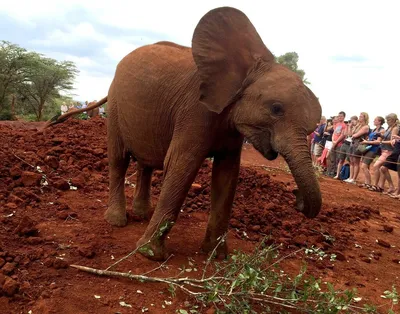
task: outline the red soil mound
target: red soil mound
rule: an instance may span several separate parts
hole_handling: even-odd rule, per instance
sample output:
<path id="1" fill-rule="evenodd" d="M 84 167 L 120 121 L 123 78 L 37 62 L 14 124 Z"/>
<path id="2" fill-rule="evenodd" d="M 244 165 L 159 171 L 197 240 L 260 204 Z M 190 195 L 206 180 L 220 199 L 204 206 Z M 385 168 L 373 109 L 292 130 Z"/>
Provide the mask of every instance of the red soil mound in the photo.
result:
<path id="1" fill-rule="evenodd" d="M 72 263 L 104 268 L 131 251 L 146 227 L 146 223 L 133 221 L 125 228 L 112 228 L 102 218 L 107 205 L 108 189 L 108 168 L 105 119 L 97 117 L 87 121 L 71 119 L 44 132 L 36 130 L 41 125 L 20 124 L 0 124 L 1 147 L 0 152 L 0 307 L 4 313 L 28 312 L 39 313 L 140 313 L 143 306 L 149 308 L 151 313 L 173 313 L 182 306 L 187 297 L 179 294 L 172 300 L 174 305 L 164 310 L 162 301 L 169 299 L 166 288 L 159 284 L 144 284 L 116 279 L 109 280 L 81 273 L 67 266 Z M 381 302 L 379 295 L 392 286 L 400 272 L 400 265 L 394 262 L 399 256 L 400 215 L 394 209 L 398 202 L 330 179 L 320 179 L 325 203 L 318 218 L 310 220 L 294 210 L 293 180 L 290 175 L 275 171 L 269 172 L 256 167 L 242 167 L 230 223 L 229 244 L 231 248 L 249 251 L 255 243 L 267 236 L 269 243 L 282 243 L 281 253 L 293 252 L 299 247 L 320 247 L 328 254 L 336 254 L 337 261 L 310 259 L 310 271 L 342 287 L 357 286 L 372 302 Z M 176 274 L 190 256 L 200 265 L 206 257 L 197 253 L 205 230 L 210 203 L 211 161 L 205 161 L 185 202 L 178 222 L 171 233 L 167 246 L 175 256 L 169 262 L 169 270 L 163 272 L 163 276 Z M 120 264 L 118 268 L 140 274 L 159 265 L 138 255 Z M 135 164 L 128 169 L 126 186 L 127 198 L 131 204 L 135 180 Z M 152 199 L 154 205 L 158 198 L 162 181 L 162 171 L 155 171 L 152 183 Z M 299 255 L 287 259 L 284 265 L 287 272 L 296 272 L 300 267 Z M 132 304 L 133 308 L 126 310 L 120 306 L 119 299 Z M 255 152 L 246 145 L 247 155 Z M 160 301 L 160 291 L 166 293 Z M 101 295 L 101 299 L 95 299 L 93 295 Z M 144 294 L 135 293 L 139 288 Z"/>

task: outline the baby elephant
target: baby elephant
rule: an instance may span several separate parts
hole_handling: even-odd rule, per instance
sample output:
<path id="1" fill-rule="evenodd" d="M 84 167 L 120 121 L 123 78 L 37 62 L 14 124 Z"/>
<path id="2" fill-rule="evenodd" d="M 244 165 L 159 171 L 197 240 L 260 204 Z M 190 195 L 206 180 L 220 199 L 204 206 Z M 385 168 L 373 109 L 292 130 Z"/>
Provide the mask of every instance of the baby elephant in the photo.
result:
<path id="1" fill-rule="evenodd" d="M 113 226 L 123 226 L 127 223 L 124 181 L 130 158 L 138 163 L 137 182 L 133 207 L 134 215 L 149 219 L 151 175 L 154 169 L 162 169 L 164 175 L 161 193 L 157 205 L 144 234 L 137 243 L 141 253 L 151 259 L 162 260 L 166 258 L 165 239 L 174 224 L 186 196 L 205 158 L 213 157 L 211 192 L 211 212 L 202 248 L 207 253 L 217 245 L 219 239 L 227 230 L 239 172 L 241 151 L 244 137 L 268 159 L 273 161 L 280 153 L 287 162 L 298 186 L 296 208 L 311 219 L 319 213 L 321 206 L 321 195 L 318 181 L 315 175 L 307 142 L 307 135 L 312 133 L 321 116 L 321 107 L 316 97 L 303 83 L 298 75 L 274 61 L 274 57 L 264 44 L 256 30 L 245 14 L 234 8 L 222 7 L 210 11 L 200 20 L 194 31 L 191 49 L 167 41 L 141 47 L 128 54 L 118 65 L 107 97 L 87 110 L 107 102 L 108 108 L 109 206 L 103 217 Z M 226 242 L 219 246 L 219 253 L 227 254 Z"/>

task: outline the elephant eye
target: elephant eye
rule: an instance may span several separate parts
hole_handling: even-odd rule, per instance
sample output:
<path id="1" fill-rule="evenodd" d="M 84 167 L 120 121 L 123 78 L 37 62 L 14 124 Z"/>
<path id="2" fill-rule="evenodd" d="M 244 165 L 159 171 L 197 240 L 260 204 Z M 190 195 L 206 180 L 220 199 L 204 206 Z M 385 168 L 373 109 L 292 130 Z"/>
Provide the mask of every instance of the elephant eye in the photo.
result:
<path id="1" fill-rule="evenodd" d="M 284 114 L 284 109 L 283 104 L 276 102 L 271 105 L 271 113 L 276 116 L 283 116 Z"/>

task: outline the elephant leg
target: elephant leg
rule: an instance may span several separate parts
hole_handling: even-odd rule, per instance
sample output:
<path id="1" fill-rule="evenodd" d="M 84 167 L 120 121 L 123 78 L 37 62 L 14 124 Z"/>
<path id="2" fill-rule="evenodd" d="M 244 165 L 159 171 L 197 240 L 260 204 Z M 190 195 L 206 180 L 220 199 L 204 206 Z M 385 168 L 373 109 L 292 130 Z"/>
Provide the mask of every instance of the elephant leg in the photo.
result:
<path id="1" fill-rule="evenodd" d="M 165 260 L 167 256 L 165 249 L 165 238 L 175 223 L 181 207 L 201 165 L 206 155 L 197 151 L 193 152 L 185 148 L 181 149 L 176 148 L 168 152 L 164 165 L 164 178 L 160 196 L 155 210 L 147 228 L 143 236 L 137 243 L 137 247 L 140 247 L 138 251 L 146 257 L 152 260 Z"/>
<path id="2" fill-rule="evenodd" d="M 150 218 L 151 212 L 150 189 L 151 187 L 151 181 L 153 170 L 152 168 L 144 166 L 138 162 L 137 169 L 137 181 L 134 198 L 133 205 L 133 214 L 137 217 L 141 219 L 147 220 Z"/>
<path id="3" fill-rule="evenodd" d="M 240 164 L 241 148 L 240 150 L 224 155 L 217 155 L 214 159 L 212 172 L 211 201 L 211 209 L 206 234 L 202 246 L 203 253 L 204 252 L 210 253 L 218 245 L 218 248 L 216 250 L 217 256 L 221 254 L 226 258 L 228 249 L 227 247 L 226 240 L 219 244 L 221 237 L 227 232 L 234 198 L 239 174 Z"/>
<path id="4" fill-rule="evenodd" d="M 125 150 L 122 141 L 119 137 L 113 125 L 110 125 L 109 129 L 108 140 L 109 175 L 109 201 L 108 208 L 104 215 L 105 220 L 114 226 L 125 226 L 127 223 L 125 189 L 125 176 L 130 160 L 130 155 Z"/>

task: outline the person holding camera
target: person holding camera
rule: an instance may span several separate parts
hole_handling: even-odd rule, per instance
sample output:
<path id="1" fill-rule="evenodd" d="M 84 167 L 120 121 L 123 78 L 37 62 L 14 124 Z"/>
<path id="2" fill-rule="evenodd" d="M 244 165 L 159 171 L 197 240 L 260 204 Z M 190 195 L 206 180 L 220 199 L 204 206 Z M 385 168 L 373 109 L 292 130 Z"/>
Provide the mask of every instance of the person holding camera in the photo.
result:
<path id="1" fill-rule="evenodd" d="M 359 173 L 360 168 L 360 164 L 362 153 L 358 149 L 360 144 L 365 138 L 368 134 L 370 130 L 369 125 L 369 115 L 365 112 L 361 112 L 356 125 L 352 127 L 351 134 L 351 138 L 350 151 L 348 155 L 350 160 L 350 177 L 344 182 L 351 183 L 355 183 Z"/>
<path id="2" fill-rule="evenodd" d="M 385 123 L 385 119 L 381 116 L 377 116 L 374 120 L 374 124 L 375 128 L 370 132 L 367 140 L 363 140 L 360 144 L 366 145 L 366 151 L 363 155 L 361 163 L 361 169 L 364 173 L 365 181 L 360 187 L 365 188 L 370 188 L 372 187 L 371 183 L 371 179 L 370 166 L 373 160 L 379 155 L 380 145 L 380 137 L 382 137 L 385 131 L 383 124 Z"/>
<path id="3" fill-rule="evenodd" d="M 380 170 L 381 166 L 385 163 L 386 159 L 391 155 L 394 149 L 392 142 L 394 138 L 393 135 L 398 135 L 399 128 L 397 123 L 398 121 L 397 114 L 391 113 L 385 117 L 388 125 L 388 127 L 384 134 L 380 138 L 380 143 L 381 155 L 375 163 L 373 167 L 373 171 L 374 185 L 368 190 L 379 192 L 384 192 L 384 186 L 386 178 L 385 176 L 381 181 L 380 179 L 380 174 L 381 174 Z"/>

